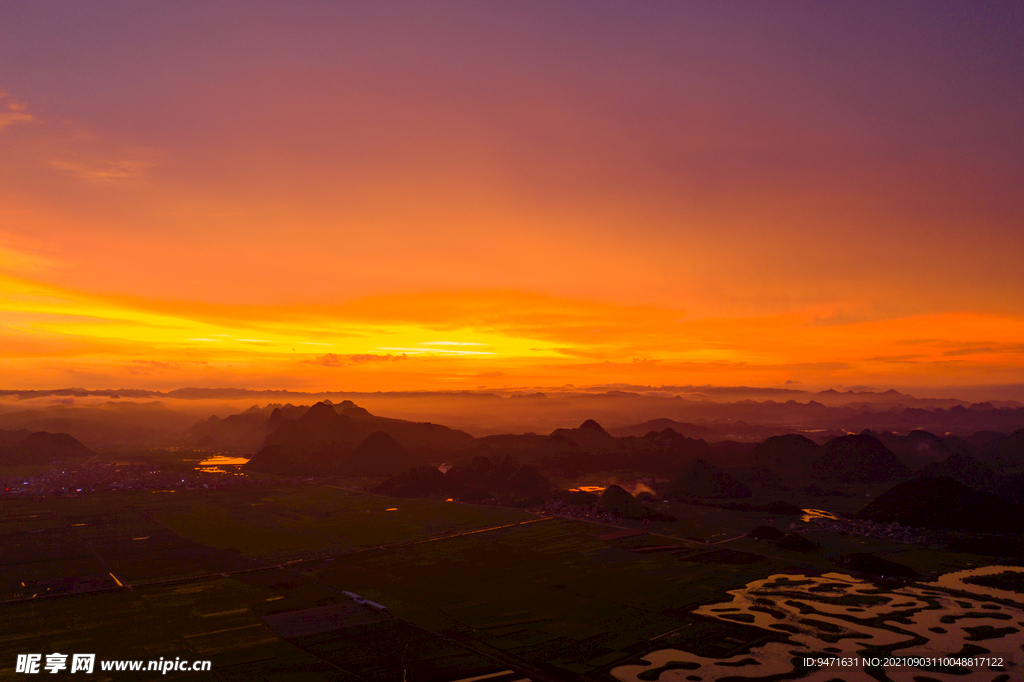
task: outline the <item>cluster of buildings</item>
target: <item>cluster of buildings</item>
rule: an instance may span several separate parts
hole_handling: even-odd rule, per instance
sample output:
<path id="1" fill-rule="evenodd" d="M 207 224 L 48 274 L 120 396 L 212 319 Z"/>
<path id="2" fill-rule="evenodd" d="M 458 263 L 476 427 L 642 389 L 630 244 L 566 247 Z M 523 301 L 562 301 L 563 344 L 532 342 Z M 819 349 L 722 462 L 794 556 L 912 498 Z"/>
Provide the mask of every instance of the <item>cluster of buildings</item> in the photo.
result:
<path id="1" fill-rule="evenodd" d="M 609 523 L 620 524 L 626 521 L 624 515 L 603 511 L 595 505 L 573 505 L 567 504 L 561 499 L 548 499 L 540 510 L 541 513 L 548 513 L 564 517 L 584 519 L 590 521 L 600 521 Z M 646 523 L 642 525 L 650 525 Z"/>
<path id="2" fill-rule="evenodd" d="M 240 485 L 248 485 L 259 481 L 243 475 L 207 472 L 183 468 L 166 469 L 152 463 L 130 463 L 93 462 L 58 465 L 43 473 L 30 476 L 0 476 L 0 495 L 11 496 L 25 496 L 35 498 L 77 496 L 99 491 L 166 491 L 215 489 L 219 490 Z"/>
<path id="3" fill-rule="evenodd" d="M 840 534 L 862 536 L 905 544 L 917 544 L 922 545 L 931 544 L 923 529 L 900 525 L 898 522 L 885 523 L 853 518 L 841 519 L 833 519 L 821 517 L 810 519 L 809 523 L 823 529 Z"/>

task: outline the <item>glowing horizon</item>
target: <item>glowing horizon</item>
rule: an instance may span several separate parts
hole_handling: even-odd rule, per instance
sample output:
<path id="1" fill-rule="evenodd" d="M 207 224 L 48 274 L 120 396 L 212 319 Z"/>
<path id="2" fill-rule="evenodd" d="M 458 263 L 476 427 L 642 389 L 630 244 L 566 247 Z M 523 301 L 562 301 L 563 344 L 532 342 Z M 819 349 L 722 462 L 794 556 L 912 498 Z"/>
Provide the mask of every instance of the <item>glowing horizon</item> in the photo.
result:
<path id="1" fill-rule="evenodd" d="M 0 388 L 229 386 L 307 390 L 417 390 L 577 384 L 935 387 L 1024 383 L 1024 196 L 1024 85 L 1009 63 L 1022 49 L 1020 7 L 778 9 L 652 3 L 642 8 L 600 3 L 590 8 L 407 5 L 397 14 L 367 7 L 267 6 L 240 17 L 226 4 L 180 7 L 0 7 L 0 140 Z"/>

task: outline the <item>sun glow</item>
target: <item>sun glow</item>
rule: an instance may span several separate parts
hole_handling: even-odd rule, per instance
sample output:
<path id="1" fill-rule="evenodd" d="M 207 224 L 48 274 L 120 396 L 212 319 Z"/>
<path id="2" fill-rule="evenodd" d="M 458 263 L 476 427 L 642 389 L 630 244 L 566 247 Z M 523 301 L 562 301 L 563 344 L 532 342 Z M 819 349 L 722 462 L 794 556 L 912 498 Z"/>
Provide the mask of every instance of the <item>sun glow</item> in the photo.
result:
<path id="1" fill-rule="evenodd" d="M 71 53 L 29 10 L 0 23 L 0 52 L 9 51 L 0 91 L 0 367 L 7 387 L 183 384 L 415 390 L 603 383 L 920 386 L 1024 382 L 1024 303 L 1020 273 L 1022 196 L 1014 182 L 1021 155 L 1016 85 L 1003 55 L 1021 51 L 1005 35 L 845 44 L 850 78 L 834 79 L 810 15 L 759 17 L 736 53 L 732 34 L 688 4 L 664 3 L 644 14 L 612 5 L 586 15 L 593 32 L 533 10 L 510 11 L 498 24 L 487 8 L 439 9 L 413 30 L 339 4 L 310 22 L 307 8 L 272 8 L 224 31 L 253 31 L 226 49 L 222 35 L 196 33 L 187 60 L 166 41 L 166 31 L 194 34 L 194 12 L 171 8 L 125 32 L 102 11 L 61 10 L 83 43 Z M 906 89 L 893 74 L 933 85 Z M 540 27 L 563 39 L 535 42 Z"/>

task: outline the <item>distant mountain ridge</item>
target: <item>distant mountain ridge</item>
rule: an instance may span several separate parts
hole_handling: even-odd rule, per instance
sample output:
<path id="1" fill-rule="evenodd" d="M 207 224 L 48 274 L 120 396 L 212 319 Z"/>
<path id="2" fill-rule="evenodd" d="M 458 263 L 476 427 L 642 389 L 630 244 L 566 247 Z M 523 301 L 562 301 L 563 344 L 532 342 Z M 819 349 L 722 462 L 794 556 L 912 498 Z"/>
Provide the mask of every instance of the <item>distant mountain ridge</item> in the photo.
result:
<path id="1" fill-rule="evenodd" d="M 773 436 L 799 432 L 820 444 L 832 437 L 869 430 L 877 434 L 918 430 L 967 437 L 984 430 L 1005 434 L 1024 428 L 1024 407 L 1018 401 L 992 400 L 972 403 L 957 399 L 923 399 L 894 391 L 808 391 L 785 388 L 685 386 L 608 386 L 604 387 L 545 389 L 544 399 L 519 391 L 506 396 L 487 391 L 321 392 L 227 388 L 185 388 L 168 391 L 81 388 L 0 391 L 0 428 L 67 432 L 90 447 L 197 445 L 212 449 L 253 451 L 259 448 L 268 431 L 256 434 L 226 423 L 217 433 L 198 433 L 196 410 L 206 402 L 217 415 L 233 412 L 238 401 L 308 404 L 325 398 L 332 401 L 357 400 L 375 414 L 431 415 L 430 419 L 478 435 L 550 431 L 591 418 L 602 423 L 611 436 L 640 436 L 669 427 L 684 436 L 709 442 L 734 441 L 757 443 Z M 136 413 L 142 401 L 155 401 Z M 913 469 L 928 462 L 907 462 Z"/>
<path id="2" fill-rule="evenodd" d="M 1018 434 L 988 434 L 981 449 L 966 439 L 913 430 L 907 437 L 869 431 L 835 437 L 820 445 L 798 433 L 772 437 L 755 444 L 719 442 L 712 445 L 701 439 L 686 438 L 669 427 L 640 436 L 613 436 L 595 420 L 588 419 L 575 428 L 557 428 L 547 436 L 536 434 L 489 436 L 476 439 L 463 432 L 435 424 L 378 417 L 349 400 L 336 405 L 325 400 L 310 407 L 277 406 L 260 428 L 270 432 L 247 467 L 253 471 L 287 472 L 289 459 L 295 461 L 294 473 L 350 473 L 354 475 L 392 475 L 413 466 L 476 456 L 507 455 L 551 474 L 573 477 L 585 472 L 627 469 L 677 477 L 698 461 L 755 469 L 755 478 L 777 488 L 817 481 L 845 484 L 877 483 L 907 479 L 913 469 L 906 462 L 939 464 L 952 453 L 996 463 L 995 472 L 1024 463 L 1024 443 Z M 251 408 L 234 419 L 206 420 L 204 428 L 223 429 L 260 423 L 267 411 Z M 359 451 L 360 445 L 376 432 L 377 446 Z M 395 465 L 373 467 L 371 459 L 393 460 Z M 950 473 L 960 480 L 969 480 L 962 475 L 939 468 L 930 473 Z M 886 446 L 887 441 L 903 454 L 902 458 Z M 955 459 L 947 466 L 966 468 Z M 655 420 L 650 424 L 661 426 L 664 420 Z"/>

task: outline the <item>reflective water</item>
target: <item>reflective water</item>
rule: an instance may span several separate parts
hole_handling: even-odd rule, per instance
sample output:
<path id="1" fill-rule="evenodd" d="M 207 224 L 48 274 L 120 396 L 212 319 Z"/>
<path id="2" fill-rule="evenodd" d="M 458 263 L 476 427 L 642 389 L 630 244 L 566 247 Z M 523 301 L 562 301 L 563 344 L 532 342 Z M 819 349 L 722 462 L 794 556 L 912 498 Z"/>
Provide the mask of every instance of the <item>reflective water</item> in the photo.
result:
<path id="1" fill-rule="evenodd" d="M 725 621 L 739 622 L 790 635 L 790 643 L 769 643 L 728 659 L 711 658 L 676 649 L 657 650 L 642 659 L 648 664 L 615 667 L 610 675 L 624 682 L 639 682 L 641 673 L 669 665 L 655 677 L 651 672 L 644 678 L 670 682 L 687 680 L 760 679 L 774 675 L 792 675 L 798 671 L 793 661 L 816 656 L 855 657 L 875 654 L 865 651 L 866 647 L 889 647 L 897 657 L 907 654 L 946 657 L 961 651 L 966 643 L 1007 659 L 1005 671 L 983 667 L 952 672 L 887 666 L 884 673 L 895 682 L 929 679 L 943 682 L 992 680 L 1005 673 L 1013 680 L 1024 679 L 1024 670 L 1019 666 L 1024 648 L 1024 610 L 1017 606 L 993 603 L 983 597 L 1003 595 L 1003 591 L 962 583 L 964 577 L 984 571 L 1024 570 L 1012 567 L 989 567 L 942 576 L 937 582 L 888 590 L 844 574 L 831 573 L 820 576 L 774 575 L 729 592 L 733 600 L 696 609 L 697 614 Z M 873 680 L 863 669 L 809 669 L 801 680 Z M 937 586 L 972 592 L 980 598 L 950 594 Z M 1024 602 L 1024 594 L 1009 593 L 1018 604 Z"/>
<path id="2" fill-rule="evenodd" d="M 817 518 L 823 518 L 837 521 L 841 520 L 838 516 L 831 512 L 824 510 L 810 508 L 801 510 L 805 513 L 801 518 L 801 522 L 808 523 Z"/>
<path id="3" fill-rule="evenodd" d="M 239 474 L 238 467 L 248 462 L 249 458 L 224 456 L 213 456 L 199 462 L 196 466 L 197 470 L 207 473 L 222 473 Z"/>
<path id="4" fill-rule="evenodd" d="M 241 465 L 246 464 L 249 460 L 248 458 L 223 456 L 213 456 L 199 462 L 198 466 L 210 466 L 233 465 Z"/>

